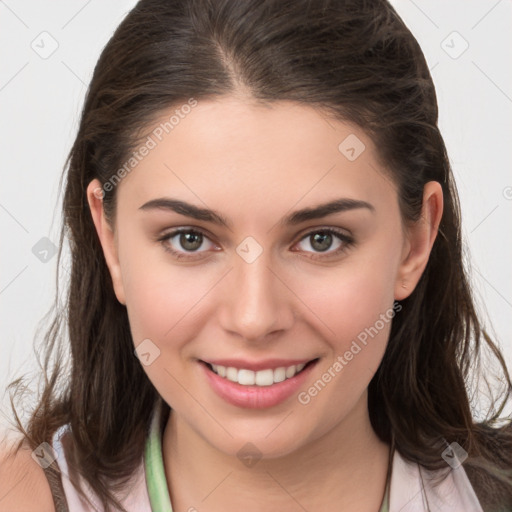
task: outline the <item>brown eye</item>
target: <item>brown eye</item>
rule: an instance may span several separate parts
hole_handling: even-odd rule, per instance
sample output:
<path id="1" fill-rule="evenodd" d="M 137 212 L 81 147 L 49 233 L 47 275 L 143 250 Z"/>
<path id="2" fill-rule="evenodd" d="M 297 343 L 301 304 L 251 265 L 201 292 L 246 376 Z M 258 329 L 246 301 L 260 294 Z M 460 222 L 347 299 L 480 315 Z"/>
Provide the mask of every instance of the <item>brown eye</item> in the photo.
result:
<path id="1" fill-rule="evenodd" d="M 203 242 L 203 236 L 201 233 L 191 232 L 183 232 L 179 234 L 179 242 L 182 248 L 188 251 L 195 251 L 200 248 Z"/>
<path id="2" fill-rule="evenodd" d="M 312 253 L 313 257 L 322 257 L 322 252 L 327 256 L 337 255 L 348 249 L 354 242 L 353 238 L 347 234 L 332 228 L 326 228 L 324 229 L 318 229 L 307 234 L 298 242 L 299 249 L 303 251 Z"/>
<path id="3" fill-rule="evenodd" d="M 310 244 L 315 250 L 323 252 L 329 249 L 333 242 L 333 236 L 329 233 L 320 232 L 322 233 L 316 233 L 310 236 Z"/>
<path id="4" fill-rule="evenodd" d="M 208 236 L 197 230 L 189 228 L 181 228 L 161 236 L 158 240 L 163 246 L 164 250 L 170 253 L 178 259 L 182 259 L 202 257 L 206 257 L 208 252 L 212 250 L 218 250 L 218 247 L 210 240 Z"/>

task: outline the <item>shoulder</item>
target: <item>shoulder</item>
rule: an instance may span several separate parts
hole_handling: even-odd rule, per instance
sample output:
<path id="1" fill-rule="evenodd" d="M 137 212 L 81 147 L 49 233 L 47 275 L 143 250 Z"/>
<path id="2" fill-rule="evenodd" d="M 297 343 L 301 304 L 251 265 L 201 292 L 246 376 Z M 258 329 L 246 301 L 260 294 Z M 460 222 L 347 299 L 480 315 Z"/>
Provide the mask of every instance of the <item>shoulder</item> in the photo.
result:
<path id="1" fill-rule="evenodd" d="M 43 512 L 55 512 L 52 494 L 44 470 L 31 456 L 32 451 L 25 440 L 20 446 L 21 439 L 17 438 L 0 439 L 0 512 L 26 512 L 36 510 Z"/>
<path id="2" fill-rule="evenodd" d="M 467 476 L 463 467 L 456 454 L 453 454 L 454 460 L 444 468 L 436 470 L 431 470 L 420 464 L 406 459 L 397 450 L 394 457 L 390 490 L 390 510 L 424 510 L 424 504 L 428 502 L 434 511 L 445 512 L 461 511 L 470 512 L 483 512 L 482 504 L 479 500 Z"/>
<path id="3" fill-rule="evenodd" d="M 511 473 L 511 469 L 507 470 L 498 469 L 494 472 L 490 471 L 484 467 L 479 467 L 477 459 L 477 464 L 467 465 L 465 467 L 466 473 L 480 501 L 484 510 L 512 510 L 512 485 L 510 481 L 506 482 L 500 477 Z"/>
<path id="4" fill-rule="evenodd" d="M 465 471 L 479 498 L 485 510 L 512 510 L 512 421 L 508 420 L 506 424 L 499 427 L 493 427 L 483 423 L 478 424 L 479 457 L 469 457 L 464 464 Z"/>

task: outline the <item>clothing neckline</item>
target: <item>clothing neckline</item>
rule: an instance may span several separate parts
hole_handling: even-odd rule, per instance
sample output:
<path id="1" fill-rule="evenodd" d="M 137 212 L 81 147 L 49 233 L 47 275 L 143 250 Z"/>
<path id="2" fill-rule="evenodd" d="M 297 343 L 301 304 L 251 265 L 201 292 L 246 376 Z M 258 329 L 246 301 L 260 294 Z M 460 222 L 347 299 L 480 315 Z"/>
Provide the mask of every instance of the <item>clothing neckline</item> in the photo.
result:
<path id="1" fill-rule="evenodd" d="M 163 399 L 160 399 L 155 408 L 151 422 L 144 453 L 144 461 L 146 473 L 147 488 L 152 512 L 173 512 L 163 461 L 162 448 L 163 425 L 162 422 L 165 403 Z M 394 448 L 392 444 L 390 452 L 386 486 L 384 497 L 378 512 L 389 512 L 389 498 L 391 482 Z"/>
<path id="2" fill-rule="evenodd" d="M 144 453 L 144 461 L 146 473 L 147 488 L 152 512 L 156 511 L 167 512 L 173 512 L 170 496 L 165 473 L 162 452 L 162 414 L 164 406 L 164 402 L 161 398 L 156 405 L 151 422 Z"/>

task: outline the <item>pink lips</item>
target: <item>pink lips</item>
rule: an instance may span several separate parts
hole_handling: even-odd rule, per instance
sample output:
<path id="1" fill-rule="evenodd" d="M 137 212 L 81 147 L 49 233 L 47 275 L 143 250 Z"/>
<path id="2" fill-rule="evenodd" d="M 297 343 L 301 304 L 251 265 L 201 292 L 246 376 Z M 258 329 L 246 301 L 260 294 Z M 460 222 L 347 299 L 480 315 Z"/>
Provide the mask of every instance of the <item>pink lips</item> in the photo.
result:
<path id="1" fill-rule="evenodd" d="M 238 384 L 220 376 L 213 372 L 205 362 L 199 361 L 204 373 L 210 385 L 215 392 L 228 403 L 240 407 L 255 409 L 261 409 L 275 406 L 281 403 L 297 392 L 308 376 L 318 361 L 314 361 L 293 377 L 281 382 L 273 384 L 270 386 L 249 386 Z M 247 365 L 247 362 L 236 361 L 236 364 L 226 364 L 235 361 L 225 360 L 211 361 L 212 364 L 219 364 L 223 366 L 233 366 L 239 368 L 245 368 L 255 371 L 266 368 L 276 368 L 282 366 L 289 366 L 307 361 L 277 360 L 272 363 L 266 361 L 264 366 L 257 364 Z M 272 365 L 277 362 L 280 364 Z"/>

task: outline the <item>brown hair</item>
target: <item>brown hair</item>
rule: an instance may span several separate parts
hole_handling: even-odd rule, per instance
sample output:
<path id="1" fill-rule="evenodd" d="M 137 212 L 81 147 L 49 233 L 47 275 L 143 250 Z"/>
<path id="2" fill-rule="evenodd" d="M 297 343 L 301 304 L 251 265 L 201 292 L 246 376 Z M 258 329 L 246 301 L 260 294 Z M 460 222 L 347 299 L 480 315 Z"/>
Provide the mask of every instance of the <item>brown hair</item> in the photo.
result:
<path id="1" fill-rule="evenodd" d="M 24 430 L 14 410 L 19 426 L 33 448 L 50 439 L 58 427 L 69 422 L 74 433 L 70 449 L 71 464 L 99 495 L 105 506 L 116 503 L 110 491 L 121 488 L 140 461 L 152 409 L 158 396 L 135 355 L 125 306 L 118 303 L 86 199 L 86 186 L 96 177 L 105 185 L 141 139 L 145 127 L 173 105 L 236 93 L 242 90 L 261 103 L 289 100 L 313 106 L 360 126 L 374 140 L 382 161 L 397 186 L 403 220 L 415 221 L 419 218 L 424 184 L 433 180 L 443 185 L 444 213 L 426 270 L 413 293 L 401 302 L 402 312 L 394 318 L 386 354 L 369 387 L 369 411 L 373 427 L 381 440 L 394 444 L 403 457 L 433 470 L 447 467 L 441 456 L 446 441 L 459 443 L 469 454 L 464 466 L 484 507 L 512 506 L 512 424 L 509 418 L 500 426 L 498 421 L 512 390 L 512 384 L 501 352 L 480 325 L 464 265 L 458 198 L 443 139 L 437 125 L 438 109 L 433 81 L 419 45 L 390 4 L 384 0 L 141 0 L 125 18 L 102 52 L 87 93 L 77 136 L 66 163 L 66 178 L 59 260 L 64 240 L 69 240 L 72 264 L 66 308 L 66 325 L 58 310 L 46 335 L 44 370 L 48 377 L 38 404 Z M 500 402 L 493 400 L 484 421 L 476 422 L 474 397 L 484 348 L 494 359 L 502 375 Z M 104 206 L 109 219 L 114 219 L 116 187 L 105 187 Z M 72 368 L 65 372 L 61 343 L 69 336 Z M 20 391 L 21 379 L 10 384 Z"/>

